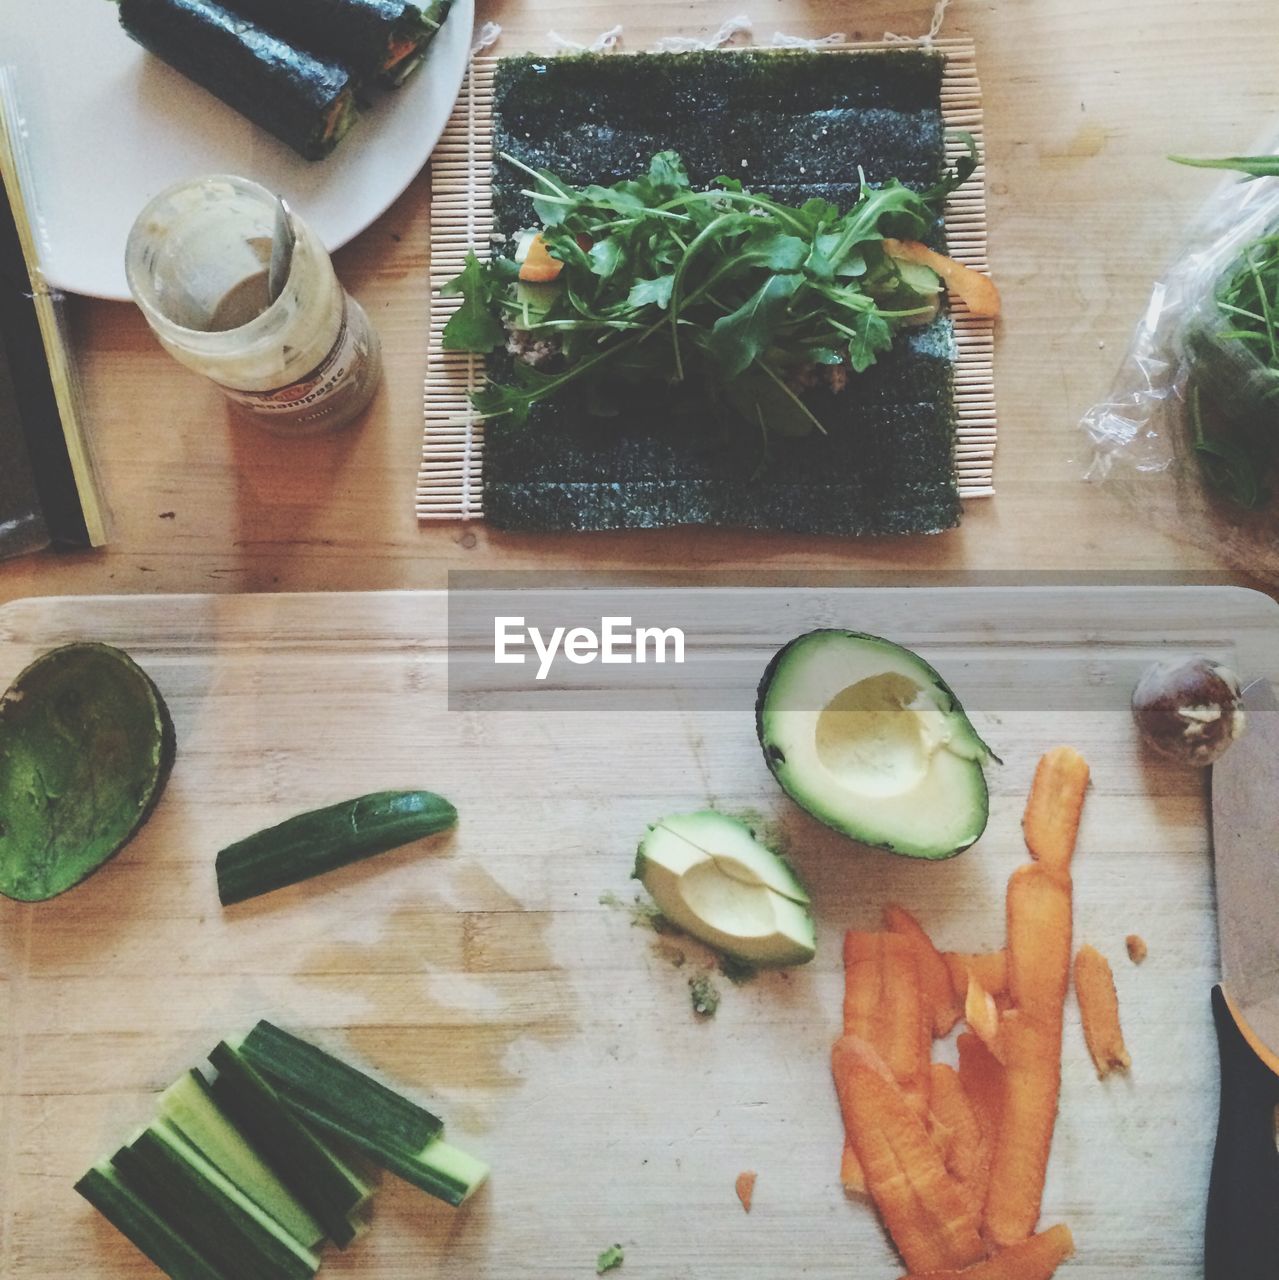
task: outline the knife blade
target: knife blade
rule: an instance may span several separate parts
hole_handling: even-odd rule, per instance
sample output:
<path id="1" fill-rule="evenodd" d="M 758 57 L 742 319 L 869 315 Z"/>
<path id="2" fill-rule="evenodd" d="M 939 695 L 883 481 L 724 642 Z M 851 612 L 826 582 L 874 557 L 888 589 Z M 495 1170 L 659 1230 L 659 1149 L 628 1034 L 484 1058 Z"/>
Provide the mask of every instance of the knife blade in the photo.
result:
<path id="1" fill-rule="evenodd" d="M 1279 1103 L 1279 704 L 1269 683 L 1261 679 L 1244 690 L 1247 729 L 1213 767 L 1211 805 L 1217 909 L 1223 981 L 1211 994 L 1221 1062 L 1220 1112 L 1209 1186 L 1204 1248 L 1204 1280 L 1273 1280 L 1279 1272 L 1279 1150 L 1276 1146 L 1276 1107 Z"/>

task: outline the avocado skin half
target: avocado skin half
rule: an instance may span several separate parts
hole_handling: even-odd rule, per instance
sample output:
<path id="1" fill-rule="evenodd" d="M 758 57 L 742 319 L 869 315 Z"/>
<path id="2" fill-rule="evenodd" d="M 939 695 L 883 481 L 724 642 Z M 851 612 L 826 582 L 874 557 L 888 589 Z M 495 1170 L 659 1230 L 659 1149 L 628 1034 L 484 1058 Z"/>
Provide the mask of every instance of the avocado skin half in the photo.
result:
<path id="1" fill-rule="evenodd" d="M 74 887 L 117 853 L 148 820 L 163 793 L 176 758 L 176 736 L 171 714 L 156 684 L 126 653 L 107 644 L 80 641 L 51 650 L 24 669 L 0 698 L 0 893 L 22 902 L 46 901 Z M 72 827 L 72 841 L 59 843 L 59 834 L 46 822 L 44 844 L 20 844 L 19 835 L 31 835 L 31 823 L 13 819 L 25 793 L 30 798 L 24 766 L 37 773 L 42 762 L 61 771 L 56 798 L 70 813 L 63 825 Z M 40 745 L 41 734 L 66 741 L 79 731 L 85 734 L 84 753 L 67 771 L 66 757 L 58 762 L 55 750 Z M 93 720 L 107 702 L 124 713 L 120 726 L 126 743 L 122 752 Z M 119 767 L 119 775 L 103 777 L 99 769 Z M 104 804 L 102 792 L 114 788 Z M 114 684 L 104 695 L 104 682 Z"/>
<path id="2" fill-rule="evenodd" d="M 758 685 L 755 706 L 756 733 L 768 768 L 785 792 L 791 794 L 779 771 L 785 760 L 777 760 L 777 748 L 770 746 L 764 719 L 765 705 L 773 680 L 796 647 L 815 636 L 836 636 L 857 642 L 869 642 L 876 645 L 890 645 L 909 654 L 933 685 L 945 695 L 951 713 L 961 715 L 990 761 L 1002 765 L 1003 761 L 975 731 L 959 699 L 940 673 L 912 650 L 880 636 L 841 628 L 816 628 L 796 636 L 776 651 L 768 663 Z M 945 853 L 927 856 L 899 847 L 888 841 L 869 840 L 850 828 L 832 821 L 791 796 L 792 800 L 824 825 L 867 847 L 920 861 L 943 861 L 956 856 L 972 846 L 984 832 L 985 820 L 972 839 Z M 986 792 L 986 809 L 988 817 L 988 792 Z"/>

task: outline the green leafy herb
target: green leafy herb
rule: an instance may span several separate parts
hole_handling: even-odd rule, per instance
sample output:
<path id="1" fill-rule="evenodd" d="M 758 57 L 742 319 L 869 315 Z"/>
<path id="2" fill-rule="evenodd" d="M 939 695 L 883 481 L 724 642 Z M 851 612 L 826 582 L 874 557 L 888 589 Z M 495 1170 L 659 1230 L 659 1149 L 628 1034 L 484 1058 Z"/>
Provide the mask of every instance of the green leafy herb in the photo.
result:
<path id="1" fill-rule="evenodd" d="M 679 154 L 667 150 L 652 156 L 647 172 L 611 185 L 578 188 L 505 154 L 501 159 L 524 172 L 547 252 L 565 265 L 532 307 L 513 256 L 496 255 L 486 264 L 471 254 L 462 273 L 443 290 L 465 299 L 444 331 L 445 348 L 489 353 L 511 338 L 512 349 L 537 347 L 538 367 L 517 359 L 510 379 L 489 384 L 473 397 L 480 415 L 525 421 L 534 406 L 579 383 L 592 412 L 608 417 L 625 401 L 630 386 L 693 384 L 708 391 L 711 401 L 756 432 L 801 436 L 823 428 L 799 395 L 817 366 L 845 365 L 856 373 L 871 367 L 903 328 L 930 320 L 939 306 L 941 282 L 929 269 L 896 261 L 883 248 L 884 237 L 925 238 L 937 227 L 942 202 L 976 165 L 971 151 L 940 183 L 922 194 L 893 181 L 876 188 L 863 183 L 857 200 L 847 212 L 820 198 L 796 207 L 747 191 L 739 180 L 721 176 L 710 190 L 693 190 Z"/>
<path id="2" fill-rule="evenodd" d="M 1175 155 L 1167 157 L 1172 161 L 1179 164 L 1192 167 L 1237 171 L 1246 174 L 1250 179 L 1268 176 L 1279 176 L 1279 154 L 1275 155 L 1240 156 L 1217 158 L 1197 158 Z"/>
<path id="3" fill-rule="evenodd" d="M 701 1017 L 711 1017 L 716 1013 L 721 999 L 720 992 L 707 973 L 689 979 L 690 997 L 694 1013 Z"/>
<path id="4" fill-rule="evenodd" d="M 624 1252 L 621 1244 L 613 1244 L 599 1254 L 596 1263 L 597 1276 L 620 1267 L 624 1260 Z"/>

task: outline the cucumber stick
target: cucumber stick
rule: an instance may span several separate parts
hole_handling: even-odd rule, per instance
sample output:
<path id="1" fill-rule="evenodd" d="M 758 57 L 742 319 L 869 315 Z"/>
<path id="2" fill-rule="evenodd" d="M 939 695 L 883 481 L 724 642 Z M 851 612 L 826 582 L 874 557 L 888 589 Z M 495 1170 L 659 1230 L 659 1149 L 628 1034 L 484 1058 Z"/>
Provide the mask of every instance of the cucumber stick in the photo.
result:
<path id="1" fill-rule="evenodd" d="M 169 1122 L 245 1195 L 272 1217 L 304 1246 L 313 1249 L 325 1239 L 325 1230 L 277 1175 L 244 1135 L 254 1131 L 247 1126 L 243 1132 L 218 1104 L 203 1075 L 193 1070 L 186 1073 L 160 1096 L 158 1110 L 161 1117 Z"/>
<path id="2" fill-rule="evenodd" d="M 320 1260 L 228 1180 L 166 1121 L 155 1121 L 112 1159 L 124 1183 L 177 1228 L 201 1253 L 235 1280 L 307 1280 L 318 1271 Z"/>
<path id="3" fill-rule="evenodd" d="M 369 1200 L 369 1187 L 352 1179 L 344 1166 L 337 1163 L 327 1149 L 281 1100 L 273 1087 L 235 1049 L 223 1042 L 210 1053 L 209 1060 L 218 1072 L 212 1091 L 220 1107 L 246 1132 L 252 1133 L 259 1149 L 282 1180 L 322 1225 L 326 1234 L 342 1248 L 357 1238 L 351 1217 Z"/>
<path id="4" fill-rule="evenodd" d="M 446 799 L 427 791 L 389 791 L 366 795 L 325 808 L 301 814 L 221 849 L 215 858 L 219 898 L 223 905 L 230 905 L 299 882 L 445 830 L 456 824 L 458 812 Z"/>
<path id="5" fill-rule="evenodd" d="M 207 1260 L 160 1214 L 121 1180 L 119 1173 L 109 1161 L 103 1161 L 88 1171 L 75 1185 L 76 1191 L 172 1280 L 234 1280 L 231 1273 L 220 1270 Z"/>

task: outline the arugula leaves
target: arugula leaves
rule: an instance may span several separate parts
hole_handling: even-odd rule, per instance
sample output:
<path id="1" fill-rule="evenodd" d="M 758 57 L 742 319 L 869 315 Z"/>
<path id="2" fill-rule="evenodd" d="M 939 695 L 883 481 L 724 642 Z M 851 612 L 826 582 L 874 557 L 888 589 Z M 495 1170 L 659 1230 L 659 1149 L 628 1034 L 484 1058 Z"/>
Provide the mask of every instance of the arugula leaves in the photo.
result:
<path id="1" fill-rule="evenodd" d="M 1178 155 L 1168 156 L 1169 160 L 1185 166 L 1241 172 L 1251 178 L 1270 176 L 1279 176 L 1279 154 L 1274 155 L 1240 156 L 1217 158 L 1196 158 Z"/>
<path id="2" fill-rule="evenodd" d="M 544 245 L 564 266 L 555 285 L 523 285 L 514 258 L 496 254 L 488 264 L 469 254 L 463 272 L 442 291 L 464 298 L 442 335 L 445 348 L 487 353 L 505 344 L 508 329 L 524 341 L 553 344 L 554 360 L 535 369 L 517 359 L 510 382 L 491 383 L 473 397 L 478 413 L 525 421 L 534 405 L 578 383 L 592 412 L 607 414 L 631 386 L 697 384 L 751 430 L 798 436 L 823 427 L 800 398 L 816 368 L 842 365 L 859 374 L 889 350 L 902 328 L 930 320 L 938 308 L 941 283 L 931 270 L 895 260 L 883 248 L 884 237 L 923 238 L 937 225 L 944 198 L 970 174 L 977 160 L 971 153 L 935 186 L 922 194 L 893 181 L 876 188 L 865 183 L 849 211 L 817 198 L 795 207 L 745 189 L 739 180 L 721 176 L 710 190 L 694 190 L 679 154 L 668 150 L 653 155 L 646 172 L 613 184 L 574 188 L 553 174 L 532 169 L 507 154 L 501 158 L 525 173 Z"/>

